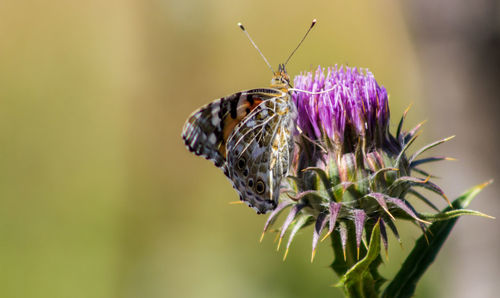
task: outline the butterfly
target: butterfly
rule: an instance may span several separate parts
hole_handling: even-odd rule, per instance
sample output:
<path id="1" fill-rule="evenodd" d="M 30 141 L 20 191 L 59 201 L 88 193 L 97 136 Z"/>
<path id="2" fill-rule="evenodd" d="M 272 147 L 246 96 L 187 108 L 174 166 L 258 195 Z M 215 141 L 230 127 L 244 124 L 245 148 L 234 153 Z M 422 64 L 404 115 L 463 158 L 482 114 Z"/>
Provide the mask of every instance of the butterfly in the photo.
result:
<path id="1" fill-rule="evenodd" d="M 216 100 L 197 110 L 189 117 L 184 126 L 182 136 L 189 151 L 213 161 L 216 166 L 222 169 L 240 195 L 240 199 L 261 214 L 275 209 L 279 198 L 281 181 L 288 173 L 294 145 L 293 139 L 296 115 L 296 110 L 288 90 L 289 78 L 283 65 L 280 65 L 278 70 L 272 78 L 270 88 L 253 89 L 239 92 Z"/>
<path id="2" fill-rule="evenodd" d="M 220 168 L 229 179 L 239 195 L 241 200 L 261 214 L 266 213 L 276 208 L 279 198 L 282 179 L 288 175 L 294 148 L 293 138 L 295 131 L 297 112 L 290 93 L 291 83 L 285 67 L 298 46 L 284 64 L 280 64 L 271 81 L 270 87 L 242 91 L 216 100 L 196 110 L 187 120 L 183 128 L 182 137 L 189 151 L 214 162 L 215 166 Z M 271 69 L 272 68 L 241 24 L 238 24 Z M 316 22 L 315 20 L 299 44 L 300 45 Z"/>

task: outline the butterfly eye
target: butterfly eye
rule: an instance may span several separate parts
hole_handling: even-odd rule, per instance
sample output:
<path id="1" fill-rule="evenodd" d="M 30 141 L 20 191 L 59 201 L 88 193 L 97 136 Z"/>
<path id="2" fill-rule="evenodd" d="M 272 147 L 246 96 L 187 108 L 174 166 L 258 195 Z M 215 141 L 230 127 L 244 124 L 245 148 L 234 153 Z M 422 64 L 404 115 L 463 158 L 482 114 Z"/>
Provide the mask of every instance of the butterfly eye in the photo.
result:
<path id="1" fill-rule="evenodd" d="M 265 185 L 263 181 L 262 180 L 258 180 L 255 187 L 257 193 L 259 194 L 263 194 L 265 191 Z"/>
<path id="2" fill-rule="evenodd" d="M 240 158 L 237 164 L 237 166 L 239 170 L 243 170 L 245 168 L 246 162 L 245 158 L 241 157 L 243 158 Z"/>

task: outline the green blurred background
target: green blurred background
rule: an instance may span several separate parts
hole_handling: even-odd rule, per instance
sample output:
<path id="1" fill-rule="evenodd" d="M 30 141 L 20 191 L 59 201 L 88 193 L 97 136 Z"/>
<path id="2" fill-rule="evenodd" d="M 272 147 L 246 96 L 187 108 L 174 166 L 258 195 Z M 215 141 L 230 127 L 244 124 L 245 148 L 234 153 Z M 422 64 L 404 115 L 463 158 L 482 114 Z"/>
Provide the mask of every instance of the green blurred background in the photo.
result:
<path id="1" fill-rule="evenodd" d="M 494 1 L 483 1 L 471 4 L 427 1 L 222 1 L 68 1 L 1 1 L 0 13 L 0 297 L 338 297 L 341 291 L 330 286 L 337 280 L 329 267 L 333 255 L 327 242 L 321 244 L 314 263 L 310 263 L 312 229 L 300 231 L 285 263 L 275 249 L 272 233 L 260 245 L 258 241 L 266 216 L 259 216 L 245 206 L 227 204 L 239 198 L 222 173 L 210 163 L 188 153 L 180 137 L 183 122 L 192 111 L 211 100 L 244 89 L 269 85 L 270 71 L 235 24 L 241 20 L 274 67 L 284 60 L 300 39 L 313 18 L 318 18 L 317 26 L 287 67 L 291 75 L 323 65 L 344 64 L 369 68 L 390 93 L 393 127 L 404 109 L 413 102 L 407 125 L 429 120 L 419 145 L 456 133 L 459 137 L 434 152 L 459 158 L 458 162 L 434 165 L 430 169 L 444 178 L 436 181 L 452 199 L 472 185 L 498 176 L 498 110 L 500 34 L 499 5 Z M 417 290 L 419 297 L 494 297 L 500 288 L 495 278 L 500 272 L 498 222 L 481 218 L 463 218 Z M 385 276 L 391 277 L 421 233 L 413 226 L 402 222 L 403 249 L 391 238 L 389 259 L 381 268 Z M 498 217 L 498 185 L 488 187 L 471 207 Z M 444 206 L 442 200 L 435 198 L 439 206 Z"/>

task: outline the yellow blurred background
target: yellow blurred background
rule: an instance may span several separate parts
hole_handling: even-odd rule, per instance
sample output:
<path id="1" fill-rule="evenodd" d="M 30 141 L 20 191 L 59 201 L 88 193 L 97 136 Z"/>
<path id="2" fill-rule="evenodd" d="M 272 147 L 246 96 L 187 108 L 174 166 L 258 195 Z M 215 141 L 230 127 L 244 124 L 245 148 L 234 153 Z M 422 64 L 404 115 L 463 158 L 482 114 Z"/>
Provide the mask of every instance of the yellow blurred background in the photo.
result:
<path id="1" fill-rule="evenodd" d="M 424 1 L 417 4 L 393 0 L 371 1 L 193 1 L 183 0 L 144 1 L 2 1 L 0 7 L 0 297 L 335 297 L 342 293 L 331 286 L 337 279 L 329 268 L 333 255 L 327 241 L 321 244 L 314 263 L 310 263 L 312 229 L 300 231 L 285 263 L 275 249 L 272 232 L 261 245 L 258 241 L 265 219 L 244 205 L 229 205 L 239 198 L 219 169 L 187 152 L 180 137 L 183 122 L 192 111 L 211 100 L 244 89 L 267 86 L 271 77 L 267 67 L 235 24 L 241 20 L 274 67 L 285 59 L 303 35 L 313 18 L 318 18 L 318 24 L 287 67 L 291 76 L 320 65 L 344 64 L 369 68 L 390 94 L 393 127 L 404 109 L 413 102 L 407 125 L 429 120 L 419 145 L 456 133 L 459 137 L 434 152 L 459 158 L 459 162 L 438 164 L 429 168 L 444 178 L 437 181 L 452 199 L 473 185 L 498 176 L 498 79 L 499 13 L 484 2 L 471 10 L 465 4 L 456 7 Z M 495 280 L 499 273 L 498 222 L 481 218 L 464 218 L 459 221 L 455 230 L 416 291 L 420 297 L 476 297 L 492 297 L 500 288 Z M 414 226 L 402 222 L 403 249 L 391 238 L 389 260 L 380 268 L 387 278 L 396 271 L 420 234 Z M 470 207 L 498 217 L 498 185 L 492 185 Z"/>

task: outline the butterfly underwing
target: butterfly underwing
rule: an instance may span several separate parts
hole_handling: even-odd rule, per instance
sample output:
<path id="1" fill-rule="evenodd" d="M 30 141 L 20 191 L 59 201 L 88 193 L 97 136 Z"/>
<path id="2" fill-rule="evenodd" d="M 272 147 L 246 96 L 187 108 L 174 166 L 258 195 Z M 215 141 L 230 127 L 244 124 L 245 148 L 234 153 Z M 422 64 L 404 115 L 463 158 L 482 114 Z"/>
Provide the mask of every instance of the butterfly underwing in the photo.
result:
<path id="1" fill-rule="evenodd" d="M 218 99 L 197 110 L 189 117 L 184 126 L 182 136 L 187 147 L 190 151 L 207 159 L 212 160 L 217 167 L 221 168 L 239 194 L 241 199 L 260 214 L 275 209 L 279 198 L 281 181 L 288 173 L 293 152 L 293 138 L 296 114 L 296 110 L 288 90 L 289 78 L 285 70 L 284 65 L 280 65 L 271 82 L 271 88 L 254 89 L 240 92 Z"/>
<path id="2" fill-rule="evenodd" d="M 197 110 L 189 117 L 184 126 L 182 136 L 187 147 L 190 151 L 207 159 L 212 160 L 217 167 L 221 168 L 239 194 L 241 200 L 261 214 L 275 209 L 279 200 L 281 182 L 288 174 L 293 154 L 297 112 L 290 93 L 299 90 L 291 88 L 290 80 L 285 67 L 307 36 L 316 23 L 315 18 L 306 33 L 284 63 L 279 65 L 278 71 L 273 71 L 270 64 L 254 42 L 242 24 L 237 23 L 274 74 L 269 88 L 254 89 L 240 92 L 218 99 Z"/>

